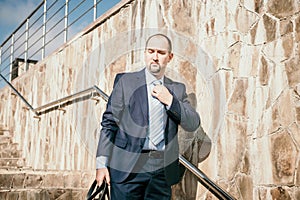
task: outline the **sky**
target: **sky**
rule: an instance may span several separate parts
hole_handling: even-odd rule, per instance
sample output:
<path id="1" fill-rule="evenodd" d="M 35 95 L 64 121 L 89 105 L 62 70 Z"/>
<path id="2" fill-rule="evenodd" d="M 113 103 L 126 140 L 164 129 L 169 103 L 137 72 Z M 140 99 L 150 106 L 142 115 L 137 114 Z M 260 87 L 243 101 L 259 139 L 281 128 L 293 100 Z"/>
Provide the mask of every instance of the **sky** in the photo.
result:
<path id="1" fill-rule="evenodd" d="M 19 26 L 35 9 L 43 0 L 0 0 L 0 44 L 2 44 L 10 35 L 15 29 L 19 27 Z M 115 4 L 121 0 L 102 0 L 101 4 L 103 1 L 104 3 L 100 6 L 104 6 L 104 10 L 107 7 L 111 7 L 113 3 L 114 4 Z M 74 1 L 78 1 L 80 0 L 76 0 Z"/>
<path id="2" fill-rule="evenodd" d="M 27 16 L 29 16 L 39 4 L 43 0 L 0 0 L 0 43 L 2 44 L 17 27 L 24 21 Z"/>
<path id="3" fill-rule="evenodd" d="M 10 36 L 38 6 L 44 1 L 42 0 L 0 0 L 0 45 L 2 46 L 5 40 L 9 38 Z M 46 56 L 61 45 L 63 41 L 64 20 L 60 21 L 64 15 L 64 9 L 60 10 L 56 13 L 60 6 L 65 4 L 65 0 L 47 0 L 47 7 L 48 7 L 46 31 L 47 32 L 46 39 Z M 76 18 L 84 13 L 87 9 L 92 7 L 94 0 L 69 0 L 69 12 L 76 8 L 74 12 L 69 13 L 69 18 L 68 39 L 70 39 L 77 33 L 82 30 L 93 21 L 93 10 L 90 11 L 77 21 Z M 42 6 L 34 16 L 30 20 L 30 25 L 28 45 L 29 47 L 28 53 L 29 59 L 36 60 L 41 59 L 41 41 L 42 29 L 40 28 L 42 23 L 42 18 L 39 18 L 38 22 L 34 23 L 37 17 L 42 15 L 43 8 Z M 1 55 L 0 73 L 8 80 L 11 72 L 10 69 L 10 40 L 4 46 Z M 15 49 L 13 57 L 24 58 L 24 50 L 25 26 L 23 26 L 17 33 L 15 39 Z M 98 17 L 119 2 L 121 0 L 97 0 L 98 3 L 97 8 L 97 17 Z M 4 84 L 2 79 L 0 77 L 0 90 Z M 50 6 L 55 2 L 56 2 L 54 6 Z M 77 7 L 78 3 L 81 6 Z M 58 32 L 61 35 L 57 36 Z M 55 17 L 49 17 L 55 15 Z"/>

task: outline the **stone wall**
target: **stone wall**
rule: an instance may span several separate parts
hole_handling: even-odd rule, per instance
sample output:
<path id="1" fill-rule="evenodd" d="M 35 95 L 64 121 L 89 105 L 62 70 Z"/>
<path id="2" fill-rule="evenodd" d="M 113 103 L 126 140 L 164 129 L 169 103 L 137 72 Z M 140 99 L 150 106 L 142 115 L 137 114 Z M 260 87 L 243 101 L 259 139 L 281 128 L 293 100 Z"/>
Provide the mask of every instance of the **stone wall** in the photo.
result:
<path id="1" fill-rule="evenodd" d="M 201 148 L 193 148 L 192 161 L 212 179 L 238 199 L 300 199 L 299 149 L 300 145 L 299 129 L 300 117 L 300 69 L 299 65 L 300 17 L 300 2 L 296 0 L 229 0 L 225 1 L 213 0 L 124 0 L 107 14 L 88 27 L 69 42 L 16 79 L 12 83 L 35 108 L 58 99 L 95 85 L 110 94 L 114 77 L 117 72 L 138 70 L 143 66 L 143 47 L 146 38 L 153 33 L 160 32 L 167 33 L 173 41 L 175 58 L 172 62 L 167 73 L 171 78 L 186 83 L 189 94 L 195 97 L 195 105 L 202 118 L 202 129 L 211 138 L 212 146 L 209 157 L 201 163 L 197 163 Z M 24 158 L 25 165 L 35 170 L 51 171 L 52 170 L 94 173 L 94 159 L 100 121 L 105 104 L 103 100 L 89 100 L 75 101 L 62 108 L 48 112 L 36 118 L 25 105 L 9 88 L 1 89 L 0 120 L 3 125 L 13 132 L 13 141 L 18 144 Z M 174 199 L 206 199 L 215 197 L 199 184 L 187 173 L 183 182 L 176 186 Z M 181 133 L 180 137 L 186 145 L 197 133 Z M 180 150 L 184 152 L 189 147 L 182 145 Z"/>

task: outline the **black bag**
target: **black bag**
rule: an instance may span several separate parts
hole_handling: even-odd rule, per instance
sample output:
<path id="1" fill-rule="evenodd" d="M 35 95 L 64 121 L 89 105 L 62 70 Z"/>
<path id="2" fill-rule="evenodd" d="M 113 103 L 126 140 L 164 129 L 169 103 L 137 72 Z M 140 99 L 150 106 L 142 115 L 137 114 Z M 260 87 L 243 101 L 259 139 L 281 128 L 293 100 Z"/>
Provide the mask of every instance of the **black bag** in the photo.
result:
<path id="1" fill-rule="evenodd" d="M 97 186 L 97 181 L 95 180 L 92 184 L 87 194 L 87 198 L 85 199 L 90 200 L 105 200 L 105 198 L 106 196 L 108 200 L 110 199 L 109 196 L 109 192 L 108 183 L 107 185 L 106 181 L 103 181 L 102 185 L 100 186 L 101 187 Z M 99 197 L 98 199 L 98 197 L 96 198 L 97 194 Z M 96 186 L 96 191 L 95 189 Z"/>

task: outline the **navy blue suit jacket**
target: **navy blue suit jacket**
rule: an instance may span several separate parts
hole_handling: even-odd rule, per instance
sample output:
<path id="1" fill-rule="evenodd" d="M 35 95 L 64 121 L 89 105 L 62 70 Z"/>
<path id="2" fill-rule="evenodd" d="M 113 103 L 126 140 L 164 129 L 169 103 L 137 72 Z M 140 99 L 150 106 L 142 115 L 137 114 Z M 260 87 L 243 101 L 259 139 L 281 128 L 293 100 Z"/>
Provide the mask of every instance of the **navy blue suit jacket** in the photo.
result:
<path id="1" fill-rule="evenodd" d="M 109 161 L 108 165 L 110 173 L 111 180 L 115 182 L 122 182 L 128 177 L 138 159 L 144 145 L 147 135 L 147 131 L 149 123 L 148 118 L 148 102 L 146 81 L 144 69 L 138 72 L 118 74 L 115 79 L 113 90 L 107 104 L 106 110 L 103 115 L 101 133 L 97 151 L 97 156 L 109 156 Z M 171 107 L 166 112 L 165 118 L 166 124 L 164 136 L 165 140 L 165 150 L 164 163 L 167 182 L 170 186 L 180 181 L 179 155 L 178 139 L 177 134 L 179 124 L 185 131 L 195 131 L 200 125 L 200 118 L 198 114 L 190 104 L 187 97 L 185 85 L 181 83 L 173 81 L 165 76 L 164 84 L 173 96 L 173 101 Z"/>

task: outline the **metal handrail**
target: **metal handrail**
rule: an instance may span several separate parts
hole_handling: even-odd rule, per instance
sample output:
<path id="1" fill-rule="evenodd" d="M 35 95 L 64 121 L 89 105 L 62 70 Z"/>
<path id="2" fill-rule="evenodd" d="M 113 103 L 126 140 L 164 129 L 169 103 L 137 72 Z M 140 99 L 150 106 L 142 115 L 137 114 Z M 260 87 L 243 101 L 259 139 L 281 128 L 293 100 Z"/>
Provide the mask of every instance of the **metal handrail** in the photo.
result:
<path id="1" fill-rule="evenodd" d="M 36 116 L 40 116 L 41 115 L 48 110 L 52 110 L 54 108 L 59 108 L 64 107 L 61 105 L 67 104 L 65 103 L 70 102 L 71 99 L 75 99 L 80 97 L 86 94 L 91 93 L 94 91 L 98 94 L 106 101 L 108 100 L 108 96 L 100 89 L 95 85 L 89 88 L 70 95 L 43 105 L 36 108 L 33 108 L 33 107 L 18 91 L 0 72 L 0 76 L 9 86 L 16 94 L 16 95 L 20 97 L 21 99 L 27 106 Z"/>
<path id="2" fill-rule="evenodd" d="M 236 198 L 232 196 L 224 190 L 218 185 L 214 182 L 203 172 L 198 168 L 188 161 L 184 156 L 180 155 L 179 154 L 179 159 L 180 163 L 193 173 L 198 179 L 199 182 L 207 189 L 212 193 L 219 199 L 226 200 L 236 200 Z"/>
<path id="3" fill-rule="evenodd" d="M 95 85 L 91 87 L 86 89 L 62 98 L 51 102 L 37 108 L 33 109 L 34 112 L 38 114 L 36 115 L 40 115 L 42 114 L 48 110 L 52 110 L 54 108 L 61 108 L 66 104 L 72 100 L 79 98 L 89 93 L 91 94 L 95 91 L 98 94 L 106 101 L 107 101 L 108 97 L 104 92 Z M 90 95 L 92 96 L 94 95 Z"/>
<path id="4" fill-rule="evenodd" d="M 5 79 L 0 72 L 0 75 L 5 81 L 30 109 L 33 112 L 38 116 L 42 114 L 47 110 L 51 110 L 54 108 L 60 108 L 68 102 L 69 102 L 77 98 L 79 98 L 89 93 L 91 94 L 95 91 L 102 98 L 107 102 L 109 98 L 109 96 L 103 91 L 95 85 L 89 88 L 62 98 L 46 104 L 37 108 L 34 109 L 22 95 L 18 92 L 16 88 Z M 219 199 L 226 200 L 236 200 L 236 199 L 211 180 L 209 177 L 198 168 L 188 161 L 184 156 L 180 155 L 179 156 L 179 162 L 189 170 L 197 177 L 199 182 Z"/>
<path id="5" fill-rule="evenodd" d="M 23 102 L 27 105 L 29 109 L 35 113 L 37 115 L 39 114 L 35 112 L 33 107 L 28 102 L 18 91 L 10 82 L 6 80 L 4 76 L 0 73 L 1 78 L 5 81 L 16 94 L 17 95 L 20 97 Z"/>
<path id="6" fill-rule="evenodd" d="M 51 3 L 49 0 L 42 0 L 39 4 L 29 16 L 13 31 L 11 35 L 0 44 L 0 71 L 9 81 L 13 81 L 9 77 L 12 72 L 12 64 L 15 59 L 20 58 L 24 58 L 27 67 L 27 60 L 42 60 L 54 50 L 67 41 L 78 32 L 70 31 L 72 27 L 75 27 L 79 20 L 84 20 L 88 23 L 95 21 L 98 16 L 99 10 L 104 8 L 100 6 L 103 1 L 110 1 L 108 0 L 82 0 L 78 1 L 70 0 L 57 0 Z M 73 3 L 75 7 L 71 10 L 68 9 Z M 75 13 L 76 15 L 69 18 L 70 13 Z M 65 9 L 64 14 L 60 14 L 63 9 Z M 93 17 L 89 17 L 89 13 L 93 14 Z M 59 29 L 61 31 L 54 31 L 54 29 Z M 19 40 L 24 37 L 24 41 Z M 25 72 L 29 69 L 26 67 Z M 63 37 L 63 41 L 61 41 L 61 37 Z M 56 17 L 59 19 L 52 19 Z M 39 21 L 43 18 L 42 22 Z M 58 8 L 54 7 L 58 5 Z M 107 6 L 106 9 L 110 9 Z"/>

